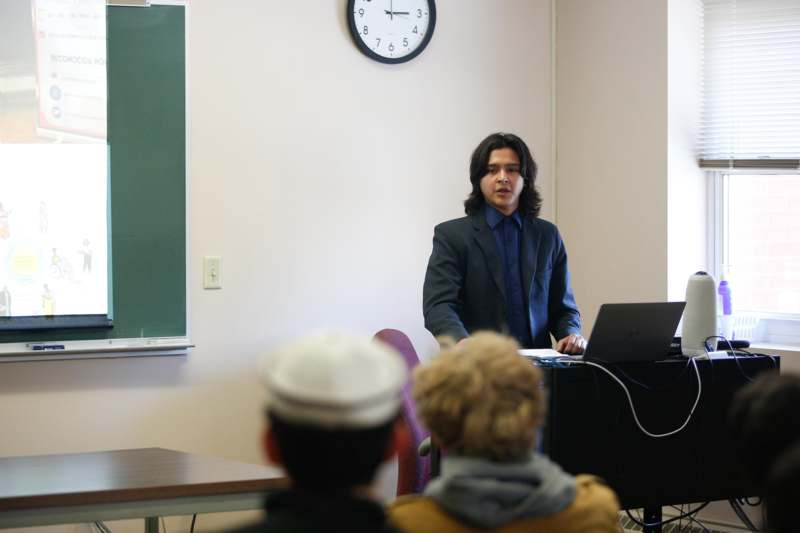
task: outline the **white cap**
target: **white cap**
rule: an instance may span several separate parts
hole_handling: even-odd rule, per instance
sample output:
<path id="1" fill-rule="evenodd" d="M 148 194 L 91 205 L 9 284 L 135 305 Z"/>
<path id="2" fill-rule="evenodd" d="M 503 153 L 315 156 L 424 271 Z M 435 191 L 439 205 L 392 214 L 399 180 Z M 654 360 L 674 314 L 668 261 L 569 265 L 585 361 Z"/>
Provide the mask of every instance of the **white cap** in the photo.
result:
<path id="1" fill-rule="evenodd" d="M 285 420 L 318 426 L 366 428 L 380 425 L 387 422 L 397 415 L 400 405 L 400 392 L 407 379 L 406 364 L 394 350 L 378 341 L 342 332 L 333 331 L 313 334 L 287 345 L 264 359 L 261 371 L 261 377 L 268 393 L 267 408 Z"/>

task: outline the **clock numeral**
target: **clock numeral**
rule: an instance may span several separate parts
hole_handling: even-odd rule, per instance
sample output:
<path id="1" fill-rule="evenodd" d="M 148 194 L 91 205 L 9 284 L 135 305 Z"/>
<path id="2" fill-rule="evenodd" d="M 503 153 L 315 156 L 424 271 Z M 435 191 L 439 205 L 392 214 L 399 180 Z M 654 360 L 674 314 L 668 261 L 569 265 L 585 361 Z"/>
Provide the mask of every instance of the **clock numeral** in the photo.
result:
<path id="1" fill-rule="evenodd" d="M 368 27 L 366 24 L 363 28 L 363 35 L 368 35 Z"/>
<path id="2" fill-rule="evenodd" d="M 422 11 L 421 9 L 417 9 L 417 17 L 420 18 L 422 17 Z"/>
<path id="3" fill-rule="evenodd" d="M 417 26 L 414 26 L 414 27 L 412 31 L 413 33 L 418 34 L 418 30 Z"/>
<path id="4" fill-rule="evenodd" d="M 358 11 L 359 16 L 362 17 L 364 16 L 364 9 L 362 8 L 361 7 Z"/>
<path id="5" fill-rule="evenodd" d="M 394 43 L 390 43 L 390 45 L 388 47 L 389 51 L 392 52 L 393 52 L 395 48 L 393 44 Z"/>
<path id="6" fill-rule="evenodd" d="M 408 40 L 407 38 L 403 38 L 403 45 L 404 47 L 408 47 Z"/>
<path id="7" fill-rule="evenodd" d="M 376 38 L 377 43 L 376 48 L 380 46 L 381 39 L 380 38 Z"/>

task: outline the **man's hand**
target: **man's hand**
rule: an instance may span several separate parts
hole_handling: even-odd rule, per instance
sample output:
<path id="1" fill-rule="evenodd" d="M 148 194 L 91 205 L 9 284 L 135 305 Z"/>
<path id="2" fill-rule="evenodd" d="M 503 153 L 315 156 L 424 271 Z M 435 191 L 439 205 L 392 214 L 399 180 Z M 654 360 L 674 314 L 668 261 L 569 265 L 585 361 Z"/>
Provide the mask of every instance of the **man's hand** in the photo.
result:
<path id="1" fill-rule="evenodd" d="M 555 346 L 555 350 L 560 353 L 578 355 L 584 352 L 586 345 L 586 341 L 580 334 L 571 334 L 559 340 Z"/>

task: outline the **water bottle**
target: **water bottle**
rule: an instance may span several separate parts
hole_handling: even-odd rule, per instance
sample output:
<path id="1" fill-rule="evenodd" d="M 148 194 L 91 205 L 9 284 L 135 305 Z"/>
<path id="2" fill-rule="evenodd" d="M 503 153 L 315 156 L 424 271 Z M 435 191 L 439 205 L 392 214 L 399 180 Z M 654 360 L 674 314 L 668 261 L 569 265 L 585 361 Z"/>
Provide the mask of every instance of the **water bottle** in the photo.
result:
<path id="1" fill-rule="evenodd" d="M 729 340 L 733 340 L 733 333 L 732 329 L 733 323 L 732 318 L 732 311 L 731 290 L 729 282 L 725 279 L 724 275 L 721 275 L 717 293 L 719 295 L 718 306 L 718 312 L 722 311 L 719 320 L 719 335 Z"/>

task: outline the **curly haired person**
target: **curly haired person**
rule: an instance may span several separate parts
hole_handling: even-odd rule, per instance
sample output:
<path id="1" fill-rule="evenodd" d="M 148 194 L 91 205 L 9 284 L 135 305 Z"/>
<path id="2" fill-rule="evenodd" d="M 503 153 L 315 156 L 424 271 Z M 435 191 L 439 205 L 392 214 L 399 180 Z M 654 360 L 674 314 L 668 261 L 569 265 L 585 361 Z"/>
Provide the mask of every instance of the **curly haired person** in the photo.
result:
<path id="1" fill-rule="evenodd" d="M 449 349 L 415 371 L 413 392 L 420 418 L 432 433 L 432 438 L 444 451 L 441 476 L 432 480 L 423 494 L 398 498 L 389 508 L 391 522 L 411 533 L 527 532 L 618 532 L 618 502 L 614 493 L 598 479 L 587 475 L 571 476 L 546 457 L 535 451 L 536 437 L 545 417 L 546 403 L 541 371 L 518 353 L 518 344 L 513 340 L 495 333 L 482 332 Z"/>

